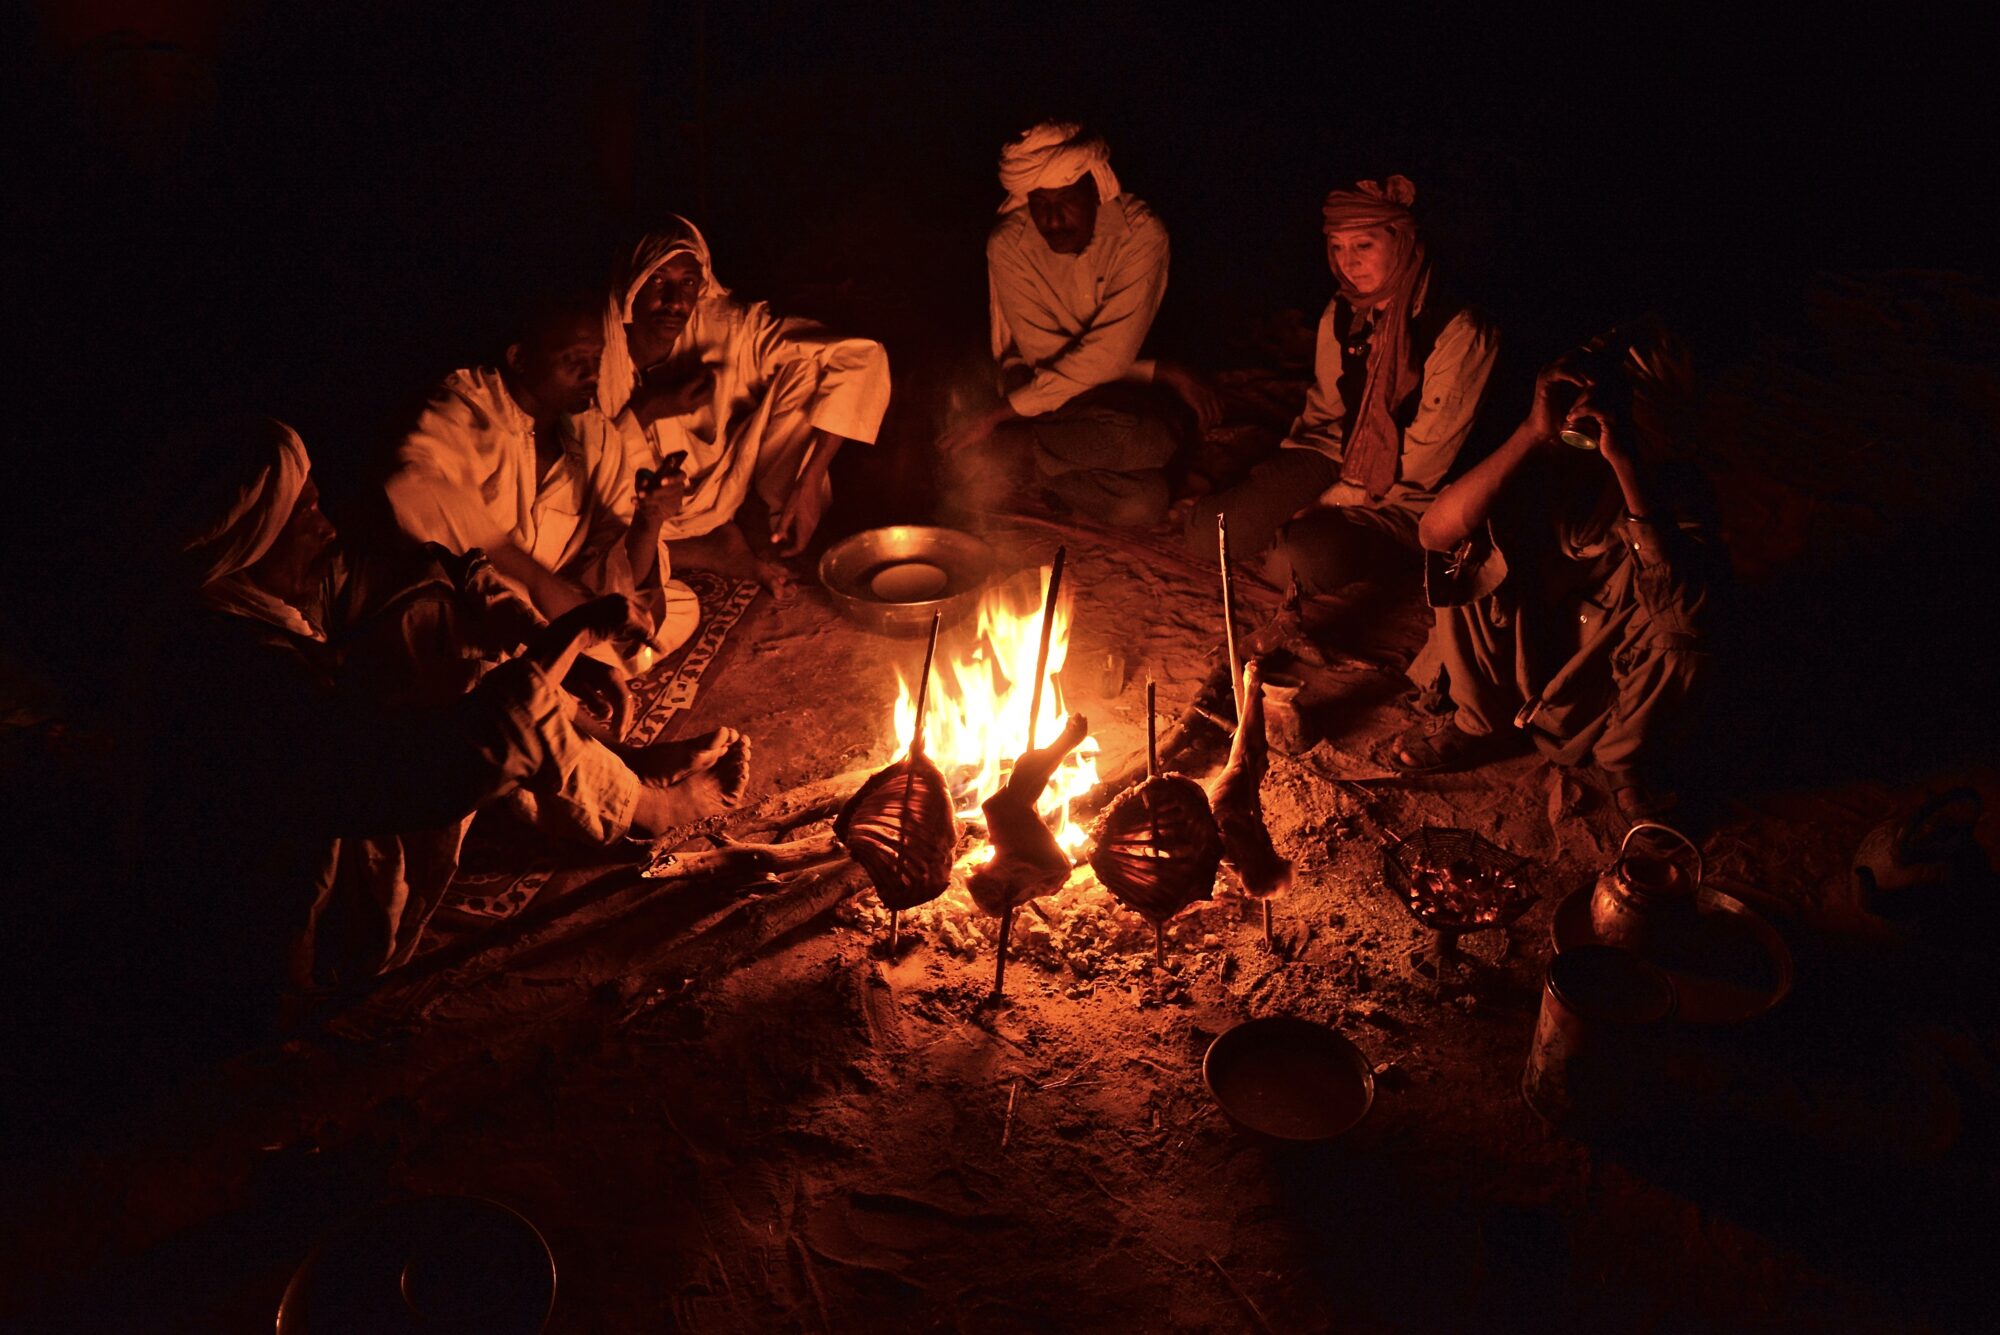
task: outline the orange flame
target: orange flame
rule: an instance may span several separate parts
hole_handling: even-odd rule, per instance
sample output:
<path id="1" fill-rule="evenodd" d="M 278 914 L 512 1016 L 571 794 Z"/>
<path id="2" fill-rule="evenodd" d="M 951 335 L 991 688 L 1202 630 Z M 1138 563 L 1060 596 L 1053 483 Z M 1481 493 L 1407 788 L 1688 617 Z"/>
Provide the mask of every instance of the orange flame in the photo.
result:
<path id="1" fill-rule="evenodd" d="M 961 635 L 950 635 L 939 647 L 925 721 L 925 750 L 949 780 L 962 817 L 980 819 L 980 804 L 1000 788 L 1028 740 L 1028 718 L 1040 633 L 1041 612 L 1051 571 L 1044 566 L 1033 598 L 1029 598 L 1025 576 L 987 590 L 977 609 L 976 629 L 969 642 Z M 1071 818 L 1072 803 L 1096 786 L 1098 746 L 1089 737 L 1061 763 L 1037 807 L 1067 853 L 1080 854 L 1088 841 L 1088 832 Z M 1068 714 L 1058 677 L 1066 659 L 1072 601 L 1065 594 L 1056 606 L 1035 741 L 1044 746 L 1060 732 Z M 906 745 L 914 727 L 916 683 L 900 670 L 895 722 L 897 738 Z M 964 859 L 966 865 L 991 859 L 991 845 L 982 844 Z"/>

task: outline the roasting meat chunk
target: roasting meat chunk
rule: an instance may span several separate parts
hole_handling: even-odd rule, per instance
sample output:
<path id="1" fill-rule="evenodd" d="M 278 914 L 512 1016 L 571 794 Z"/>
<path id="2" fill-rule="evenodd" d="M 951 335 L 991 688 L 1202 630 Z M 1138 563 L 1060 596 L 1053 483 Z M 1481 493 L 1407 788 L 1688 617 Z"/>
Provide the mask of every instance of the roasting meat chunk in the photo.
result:
<path id="1" fill-rule="evenodd" d="M 1146 779 L 1118 797 L 1099 819 L 1090 863 L 1102 884 L 1121 901 L 1157 924 L 1163 924 L 1188 904 L 1210 896 L 1222 857 L 1222 839 L 1204 789 L 1184 775 L 1169 774 Z"/>
<path id="2" fill-rule="evenodd" d="M 1270 837 L 1261 802 L 1261 787 L 1268 765 L 1260 671 L 1255 661 L 1244 665 L 1242 709 L 1227 764 L 1210 789 L 1225 858 L 1248 893 L 1257 898 L 1269 897 L 1290 887 L 1293 865 L 1277 853 Z"/>
<path id="3" fill-rule="evenodd" d="M 1059 763 L 1088 735 L 1088 724 L 1083 715 L 1071 714 L 1062 733 L 1050 745 L 1027 752 L 1017 760 L 1007 784 L 983 804 L 994 857 L 967 877 L 968 888 L 982 911 L 998 917 L 1033 898 L 1061 887 L 1067 880 L 1073 867 L 1035 807 Z"/>
<path id="4" fill-rule="evenodd" d="M 910 754 L 873 775 L 844 806 L 833 825 L 835 835 L 870 876 L 885 907 L 897 912 L 937 899 L 948 886 L 959 836 L 959 827 L 945 777 L 920 749 L 913 748 Z"/>

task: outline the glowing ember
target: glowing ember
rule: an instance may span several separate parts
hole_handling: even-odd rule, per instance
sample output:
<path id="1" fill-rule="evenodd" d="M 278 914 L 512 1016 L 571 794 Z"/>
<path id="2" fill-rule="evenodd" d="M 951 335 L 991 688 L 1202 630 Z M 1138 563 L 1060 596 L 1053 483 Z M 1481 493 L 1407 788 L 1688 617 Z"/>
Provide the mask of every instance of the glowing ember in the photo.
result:
<path id="1" fill-rule="evenodd" d="M 974 632 L 948 634 L 940 645 L 926 718 L 926 751 L 948 778 L 962 818 L 981 820 L 980 803 L 999 788 L 1027 743 L 1032 682 L 1039 644 L 1041 611 L 1051 571 L 1044 567 L 1032 589 L 1025 575 L 987 591 L 978 607 Z M 1038 807 L 1064 851 L 1080 856 L 1088 840 L 1087 831 L 1071 819 L 1070 805 L 1097 784 L 1097 743 L 1088 737 L 1059 767 Z M 1057 678 L 1066 658 L 1071 601 L 1066 594 L 1057 604 L 1035 742 L 1045 745 L 1060 732 L 1068 712 Z M 899 694 L 895 710 L 895 737 L 905 744 L 914 726 L 916 683 L 899 670 Z M 992 848 L 983 842 L 961 861 L 961 867 L 990 859 Z"/>

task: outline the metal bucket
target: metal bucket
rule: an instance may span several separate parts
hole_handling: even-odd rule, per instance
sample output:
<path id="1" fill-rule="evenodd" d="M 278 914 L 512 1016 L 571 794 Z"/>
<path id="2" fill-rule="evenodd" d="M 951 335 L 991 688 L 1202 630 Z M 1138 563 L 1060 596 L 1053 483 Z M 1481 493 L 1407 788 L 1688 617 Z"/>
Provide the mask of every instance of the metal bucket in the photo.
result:
<path id="1" fill-rule="evenodd" d="M 1663 1022 L 1674 1012 L 1674 986 L 1663 971 L 1626 950 L 1606 945 L 1586 945 L 1557 953 L 1550 962 L 1533 1041 L 1520 1086 L 1524 1100 L 1548 1125 L 1567 1129 L 1591 1129 L 1630 1120 L 1661 1060 Z"/>

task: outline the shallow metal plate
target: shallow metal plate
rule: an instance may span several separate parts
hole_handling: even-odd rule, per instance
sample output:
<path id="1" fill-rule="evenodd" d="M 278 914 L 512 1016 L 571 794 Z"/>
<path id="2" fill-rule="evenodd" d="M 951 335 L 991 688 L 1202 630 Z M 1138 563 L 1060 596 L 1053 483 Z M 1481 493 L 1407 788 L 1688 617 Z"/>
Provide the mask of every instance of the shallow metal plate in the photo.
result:
<path id="1" fill-rule="evenodd" d="M 902 637 L 927 634 L 935 613 L 949 624 L 972 609 L 994 569 L 992 548 L 971 534 L 932 526 L 902 525 L 863 531 L 834 544 L 821 557 L 818 576 L 837 607 L 852 620 L 875 632 Z"/>
<path id="2" fill-rule="evenodd" d="M 1369 1060 L 1350 1040 L 1329 1026 L 1297 1017 L 1276 1016 L 1246 1021 L 1218 1036 L 1209 1046 L 1203 1062 L 1204 1081 L 1227 1117 L 1238 1127 L 1280 1140 L 1300 1142 L 1323 1141 L 1340 1136 L 1359 1123 L 1371 1108 L 1375 1086 Z"/>

